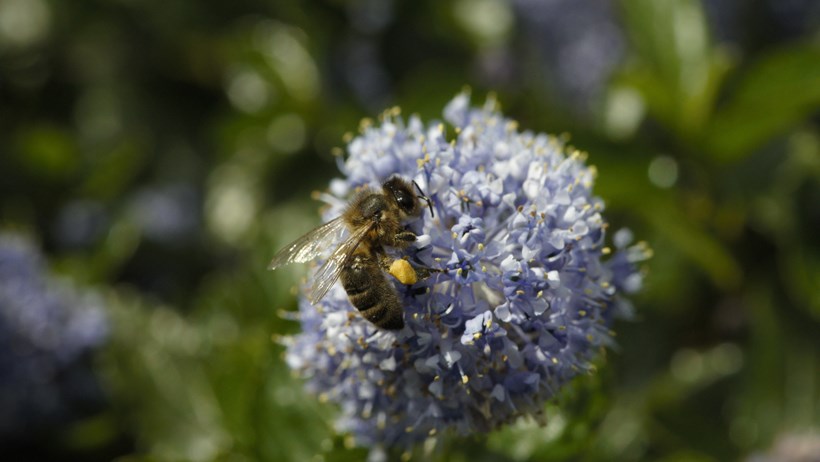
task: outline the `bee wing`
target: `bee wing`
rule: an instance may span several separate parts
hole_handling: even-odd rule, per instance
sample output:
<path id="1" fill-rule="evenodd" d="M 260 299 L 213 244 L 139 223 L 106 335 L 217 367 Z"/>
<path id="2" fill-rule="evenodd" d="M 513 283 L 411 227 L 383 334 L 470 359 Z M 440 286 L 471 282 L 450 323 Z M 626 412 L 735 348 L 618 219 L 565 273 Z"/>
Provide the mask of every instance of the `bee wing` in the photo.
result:
<path id="1" fill-rule="evenodd" d="M 328 291 L 338 279 L 344 266 L 349 263 L 352 258 L 353 253 L 366 236 L 368 232 L 372 229 L 372 225 L 360 227 L 356 230 L 341 244 L 336 248 L 318 271 L 315 276 L 310 296 L 311 303 L 315 303 L 322 299 Z"/>
<path id="2" fill-rule="evenodd" d="M 339 241 L 346 227 L 344 220 L 340 216 L 310 231 L 297 239 L 279 251 L 273 258 L 268 266 L 268 270 L 273 270 L 284 265 L 292 263 L 303 263 L 314 259 Z"/>

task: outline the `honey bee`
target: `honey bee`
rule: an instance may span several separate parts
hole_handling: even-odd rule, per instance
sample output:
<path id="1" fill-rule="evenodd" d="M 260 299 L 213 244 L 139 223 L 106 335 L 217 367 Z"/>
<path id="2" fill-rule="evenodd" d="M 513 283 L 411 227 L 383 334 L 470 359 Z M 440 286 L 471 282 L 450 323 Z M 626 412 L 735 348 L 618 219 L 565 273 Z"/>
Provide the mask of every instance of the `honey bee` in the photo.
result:
<path id="1" fill-rule="evenodd" d="M 392 176 L 382 184 L 381 192 L 370 188 L 363 188 L 355 194 L 342 215 L 310 231 L 282 249 L 274 256 L 268 267 L 271 271 L 286 264 L 313 260 L 337 243 L 341 241 L 316 273 L 309 297 L 310 301 L 315 304 L 323 298 L 336 281 L 340 279 L 352 305 L 360 311 L 364 318 L 380 328 L 390 330 L 400 330 L 404 327 L 403 310 L 397 295 L 383 271 L 388 270 L 395 275 L 391 268 L 402 262 L 407 269 L 411 266 L 404 260 L 392 260 L 385 251 L 385 247 L 404 249 L 416 241 L 417 236 L 403 226 L 403 222 L 420 215 L 422 211 L 420 200 L 426 201 L 432 215 L 432 204 L 416 183 L 412 182 L 419 194 L 414 193 L 411 183 L 397 176 Z M 429 275 L 429 271 L 423 268 L 414 269 L 415 273 L 406 278 L 397 277 L 403 283 L 412 285 L 418 277 Z M 343 239 L 345 232 L 350 233 Z"/>

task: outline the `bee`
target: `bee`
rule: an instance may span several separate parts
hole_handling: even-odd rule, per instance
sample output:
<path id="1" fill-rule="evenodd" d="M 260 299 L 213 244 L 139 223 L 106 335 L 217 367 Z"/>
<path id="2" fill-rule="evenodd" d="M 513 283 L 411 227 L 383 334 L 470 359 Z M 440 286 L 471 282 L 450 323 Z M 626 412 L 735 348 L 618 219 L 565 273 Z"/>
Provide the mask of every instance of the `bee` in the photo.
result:
<path id="1" fill-rule="evenodd" d="M 308 232 L 276 253 L 268 267 L 272 270 L 287 264 L 297 262 L 302 263 L 315 259 L 336 243 L 341 241 L 317 272 L 309 296 L 310 301 L 315 304 L 323 298 L 336 281 L 340 279 L 352 305 L 358 309 L 364 318 L 380 328 L 390 330 L 398 330 L 404 327 L 403 309 L 396 293 L 385 274 L 385 269 L 396 275 L 393 270 L 396 266 L 410 268 L 406 260 L 392 260 L 385 251 L 385 246 L 404 250 L 417 240 L 416 234 L 406 229 L 403 224 L 407 220 L 420 216 L 422 209 L 420 200 L 425 200 L 433 216 L 432 204 L 415 182 L 411 183 L 397 176 L 392 176 L 383 183 L 380 191 L 367 187 L 356 193 L 340 216 Z M 414 269 L 409 277 L 396 277 L 405 284 L 412 284 L 420 277 L 430 275 L 427 269 Z M 419 190 L 416 195 L 412 186 Z"/>

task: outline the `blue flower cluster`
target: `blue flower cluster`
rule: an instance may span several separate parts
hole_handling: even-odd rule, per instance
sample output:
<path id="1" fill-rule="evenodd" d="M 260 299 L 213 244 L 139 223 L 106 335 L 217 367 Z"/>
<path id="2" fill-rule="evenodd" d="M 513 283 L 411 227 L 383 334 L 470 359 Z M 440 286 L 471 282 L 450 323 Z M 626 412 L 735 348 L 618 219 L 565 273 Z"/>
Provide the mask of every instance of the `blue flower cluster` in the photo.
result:
<path id="1" fill-rule="evenodd" d="M 97 391 L 86 374 L 76 367 L 83 354 L 102 342 L 107 336 L 107 324 L 100 300 L 92 294 L 81 294 L 66 284 L 48 276 L 41 254 L 24 238 L 13 233 L 0 233 L 0 410 L 0 440 L 24 433 L 34 428 L 54 423 L 71 415 L 72 401 L 86 401 Z"/>
<path id="2" fill-rule="evenodd" d="M 405 329 L 395 332 L 380 330 L 357 314 L 339 283 L 314 307 L 304 296 L 300 303 L 301 333 L 287 340 L 287 364 L 306 378 L 309 390 L 342 407 L 337 429 L 350 433 L 360 445 L 406 448 L 447 431 L 463 435 L 489 431 L 524 415 L 540 419 L 546 402 L 570 379 L 591 369 L 590 361 L 611 341 L 612 318 L 630 309 L 620 294 L 639 290 L 642 280 L 636 264 L 649 255 L 645 245 L 629 246 L 629 232 L 616 233 L 616 252 L 605 246 L 604 202 L 592 195 L 595 170 L 584 165 L 584 154 L 567 149 L 560 140 L 546 135 L 519 131 L 516 122 L 502 117 L 491 100 L 481 109 L 470 108 L 468 95 L 460 94 L 445 108 L 445 119 L 455 130 L 455 139 L 449 139 L 444 123 L 425 124 L 415 116 L 403 121 L 397 110 L 386 112 L 380 125 L 364 124 L 361 135 L 349 141 L 347 158 L 339 160 L 343 178 L 332 181 L 329 193 L 321 195 L 329 205 L 324 218 L 338 217 L 354 189 L 366 184 L 376 188 L 393 173 L 416 181 L 433 202 L 435 218 L 428 213 L 408 225 L 420 238 L 407 253 L 411 263 L 443 270 L 409 287 L 393 282 L 405 309 Z"/>

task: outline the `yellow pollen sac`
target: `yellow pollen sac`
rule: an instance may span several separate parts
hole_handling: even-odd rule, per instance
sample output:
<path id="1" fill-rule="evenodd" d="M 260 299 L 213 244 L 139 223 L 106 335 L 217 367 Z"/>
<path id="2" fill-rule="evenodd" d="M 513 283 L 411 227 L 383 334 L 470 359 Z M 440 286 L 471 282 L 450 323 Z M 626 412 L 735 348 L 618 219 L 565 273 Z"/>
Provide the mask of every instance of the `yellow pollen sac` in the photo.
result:
<path id="1" fill-rule="evenodd" d="M 403 284 L 406 285 L 410 285 L 415 284 L 418 280 L 416 272 L 406 260 L 398 259 L 393 261 L 389 269 L 389 273 Z"/>

